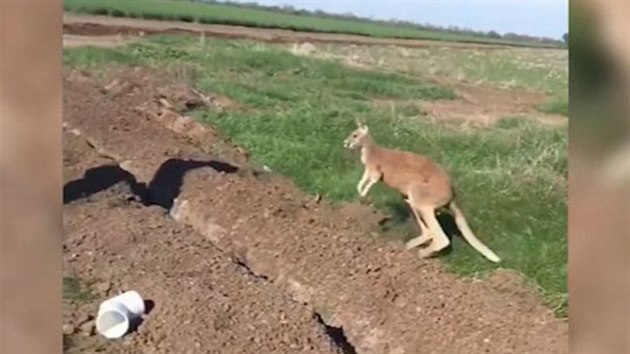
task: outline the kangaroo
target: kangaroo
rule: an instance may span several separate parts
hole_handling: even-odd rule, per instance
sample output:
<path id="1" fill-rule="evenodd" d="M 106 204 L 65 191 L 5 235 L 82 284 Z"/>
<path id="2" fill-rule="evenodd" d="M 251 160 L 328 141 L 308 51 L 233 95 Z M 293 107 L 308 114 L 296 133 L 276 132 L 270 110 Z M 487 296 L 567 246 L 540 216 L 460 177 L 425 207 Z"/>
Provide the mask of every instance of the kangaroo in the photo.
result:
<path id="1" fill-rule="evenodd" d="M 500 258 L 479 240 L 475 236 L 468 225 L 463 213 L 454 201 L 454 193 L 449 174 L 440 166 L 428 157 L 409 152 L 385 148 L 377 145 L 369 133 L 368 126 L 356 120 L 357 128 L 343 141 L 344 148 L 352 150 L 360 149 L 361 162 L 364 166 L 364 173 L 357 186 L 357 191 L 361 197 L 365 197 L 372 186 L 380 181 L 389 187 L 398 190 L 402 195 L 405 201 L 410 207 L 421 229 L 421 234 L 407 242 L 405 246 L 407 250 L 426 245 L 418 250 L 419 258 L 430 258 L 450 245 L 450 241 L 440 225 L 436 217 L 436 211 L 446 206 L 454 215 L 456 223 L 466 241 L 476 250 L 489 260 L 493 262 L 500 262 Z"/>

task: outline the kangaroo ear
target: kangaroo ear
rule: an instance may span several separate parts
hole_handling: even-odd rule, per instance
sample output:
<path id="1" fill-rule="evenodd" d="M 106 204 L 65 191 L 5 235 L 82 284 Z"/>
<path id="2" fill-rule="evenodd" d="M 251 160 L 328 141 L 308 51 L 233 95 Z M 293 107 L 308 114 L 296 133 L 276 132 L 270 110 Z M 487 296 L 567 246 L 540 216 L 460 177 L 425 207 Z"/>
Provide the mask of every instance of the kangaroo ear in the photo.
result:
<path id="1" fill-rule="evenodd" d="M 355 122 L 358 128 L 361 128 L 362 126 L 362 124 L 360 120 L 358 119 L 360 118 L 355 118 Z"/>
<path id="2" fill-rule="evenodd" d="M 367 125 L 365 124 L 363 124 L 361 128 L 363 131 L 367 133 L 369 130 Z"/>

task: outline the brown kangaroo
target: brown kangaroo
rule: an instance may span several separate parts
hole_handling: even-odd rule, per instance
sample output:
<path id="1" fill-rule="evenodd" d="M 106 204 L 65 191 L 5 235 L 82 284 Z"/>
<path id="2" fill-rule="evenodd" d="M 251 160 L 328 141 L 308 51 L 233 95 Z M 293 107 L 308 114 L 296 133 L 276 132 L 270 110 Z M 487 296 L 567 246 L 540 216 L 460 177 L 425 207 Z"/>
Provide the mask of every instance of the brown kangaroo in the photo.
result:
<path id="1" fill-rule="evenodd" d="M 449 174 L 440 166 L 428 157 L 404 151 L 389 149 L 378 146 L 370 135 L 367 125 L 357 122 L 357 128 L 344 140 L 344 147 L 351 150 L 360 149 L 361 153 L 361 161 L 364 166 L 364 173 L 357 186 L 358 193 L 361 197 L 365 197 L 372 186 L 380 181 L 391 188 L 398 190 L 404 197 L 411 209 L 421 229 L 421 235 L 408 241 L 405 249 L 428 245 L 419 249 L 419 258 L 427 258 L 446 248 L 451 242 L 441 227 L 436 217 L 436 210 L 446 207 L 452 211 L 457 225 L 466 241 L 476 250 L 492 262 L 500 262 L 500 258 L 479 240 L 475 236 L 471 230 L 462 212 L 454 201 L 454 194 Z"/>

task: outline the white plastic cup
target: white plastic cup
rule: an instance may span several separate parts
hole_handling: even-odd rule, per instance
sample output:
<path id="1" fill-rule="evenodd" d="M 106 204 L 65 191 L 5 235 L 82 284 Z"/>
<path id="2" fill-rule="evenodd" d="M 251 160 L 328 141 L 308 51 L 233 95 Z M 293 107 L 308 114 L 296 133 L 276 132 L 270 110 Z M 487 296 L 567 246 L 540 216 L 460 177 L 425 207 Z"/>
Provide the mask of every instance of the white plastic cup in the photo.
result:
<path id="1" fill-rule="evenodd" d="M 145 313 L 145 303 L 141 296 L 135 291 L 128 291 L 108 299 L 100 304 L 96 322 L 96 330 L 102 335 L 109 339 L 120 338 L 126 334 L 135 320 Z"/>

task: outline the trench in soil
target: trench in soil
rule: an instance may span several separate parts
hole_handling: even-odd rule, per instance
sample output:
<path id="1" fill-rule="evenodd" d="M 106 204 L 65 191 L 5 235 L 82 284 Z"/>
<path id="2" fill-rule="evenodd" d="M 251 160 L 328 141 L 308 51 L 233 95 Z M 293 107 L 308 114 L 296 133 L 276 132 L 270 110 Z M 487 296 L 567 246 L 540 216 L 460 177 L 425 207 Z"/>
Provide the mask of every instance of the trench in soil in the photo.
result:
<path id="1" fill-rule="evenodd" d="M 194 161 L 179 159 L 167 159 L 160 167 L 149 184 L 138 182 L 135 175 L 124 169 L 112 158 L 85 138 L 86 143 L 100 154 L 113 161 L 112 163 L 98 166 L 87 170 L 83 178 L 70 181 L 63 186 L 63 201 L 64 205 L 89 197 L 94 194 L 104 191 L 113 186 L 123 183 L 127 185 L 135 198 L 134 199 L 145 207 L 158 206 L 164 210 L 165 216 L 169 212 L 175 199 L 179 194 L 184 174 L 189 170 L 202 167 L 210 167 L 220 172 L 235 173 L 239 168 L 226 162 L 216 161 Z M 348 339 L 342 326 L 336 327 L 326 322 L 320 313 L 306 303 L 301 303 L 308 306 L 317 322 L 324 327 L 325 332 L 336 346 L 345 354 L 357 354 L 355 347 Z M 247 273 L 255 278 L 265 282 L 269 285 L 273 284 L 266 275 L 256 273 L 242 260 L 227 256 L 233 263 L 243 268 Z M 297 301 L 289 294 L 274 285 L 292 301 Z M 137 323 L 134 327 L 138 327 L 142 323 Z M 170 218 L 179 224 L 180 221 Z"/>

